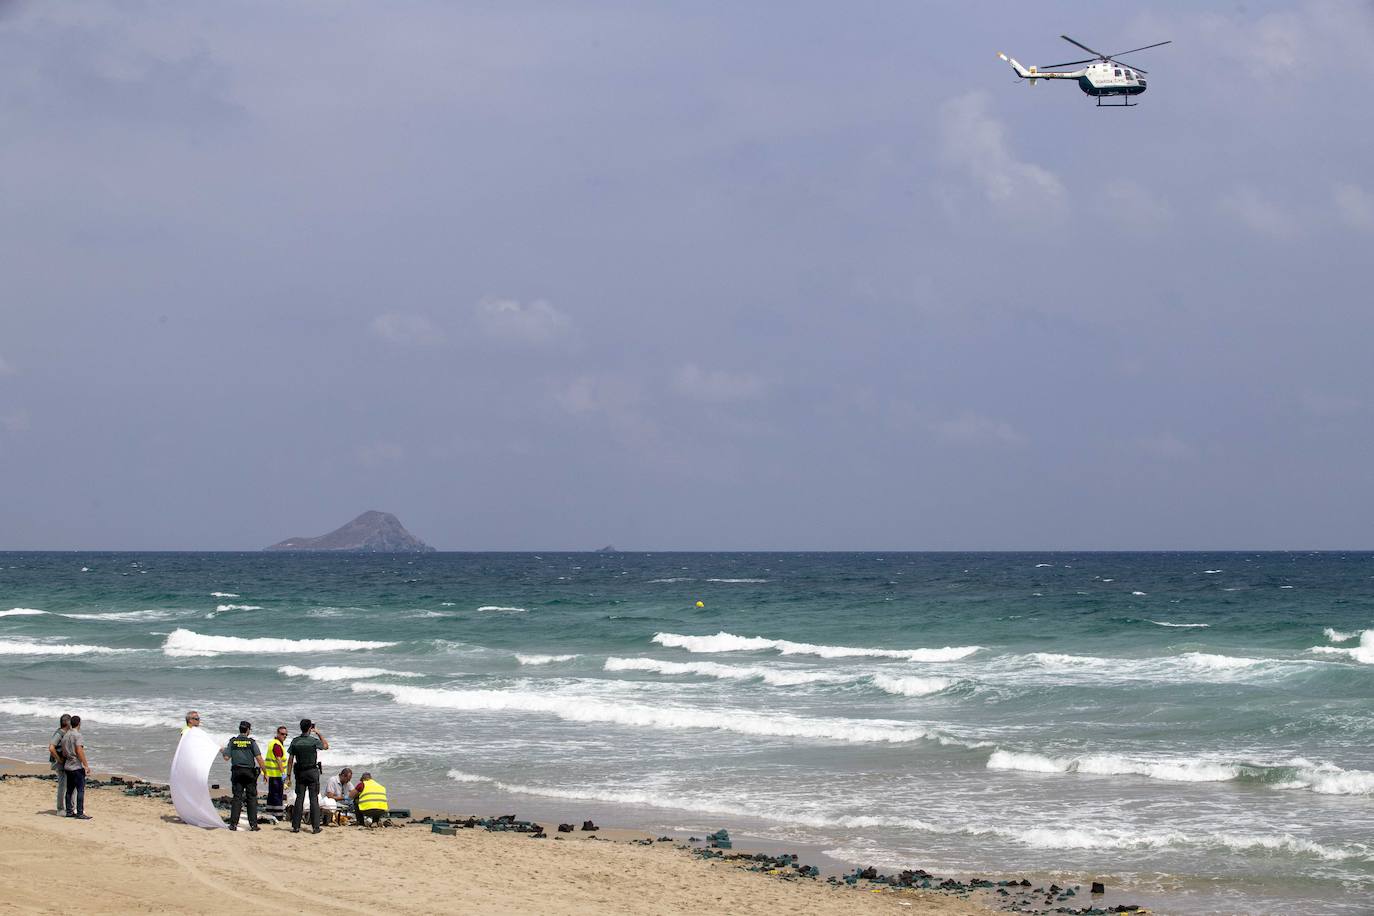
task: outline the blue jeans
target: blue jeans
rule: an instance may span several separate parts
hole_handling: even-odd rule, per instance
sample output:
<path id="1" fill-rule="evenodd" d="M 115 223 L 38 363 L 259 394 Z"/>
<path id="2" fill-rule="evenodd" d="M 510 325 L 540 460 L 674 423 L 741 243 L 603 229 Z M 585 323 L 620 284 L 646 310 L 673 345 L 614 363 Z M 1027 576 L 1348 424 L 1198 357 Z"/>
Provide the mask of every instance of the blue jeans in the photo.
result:
<path id="1" fill-rule="evenodd" d="M 84 769 L 66 770 L 65 806 L 67 815 L 84 815 L 84 794 L 86 773 Z M 76 796 L 76 809 L 73 813 L 72 801 L 74 792 Z"/>
<path id="2" fill-rule="evenodd" d="M 64 809 L 66 782 L 66 770 L 60 766 L 55 772 L 56 782 L 56 809 L 60 814 Z"/>

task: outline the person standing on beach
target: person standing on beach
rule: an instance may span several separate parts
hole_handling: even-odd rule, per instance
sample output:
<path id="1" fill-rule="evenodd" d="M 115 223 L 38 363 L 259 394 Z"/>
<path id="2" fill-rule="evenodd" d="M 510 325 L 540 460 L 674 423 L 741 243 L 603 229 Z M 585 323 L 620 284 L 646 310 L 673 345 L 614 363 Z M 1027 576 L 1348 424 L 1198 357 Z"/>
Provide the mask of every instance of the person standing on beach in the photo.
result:
<path id="1" fill-rule="evenodd" d="M 310 719 L 306 718 L 300 721 L 301 734 L 294 738 L 288 748 L 288 771 L 296 782 L 296 796 L 292 809 L 292 833 L 300 832 L 303 805 L 306 791 L 310 796 L 312 834 L 320 833 L 321 813 L 319 798 L 321 764 L 318 759 L 318 752 L 329 748 L 329 743 L 318 731 Z"/>
<path id="2" fill-rule="evenodd" d="M 276 729 L 274 738 L 269 740 L 264 756 L 263 771 L 267 778 L 267 792 L 266 809 L 274 815 L 281 816 L 285 810 L 285 796 L 284 783 L 287 772 L 287 756 L 285 748 L 288 737 L 287 726 L 279 725 Z"/>
<path id="3" fill-rule="evenodd" d="M 245 795 L 247 796 L 248 817 L 251 831 L 260 831 L 257 821 L 257 788 L 259 776 L 264 760 L 256 740 L 250 736 L 251 724 L 246 720 L 240 722 L 238 736 L 231 738 L 220 754 L 231 763 L 231 780 L 233 795 L 229 825 L 230 830 L 237 830 Z"/>
<path id="4" fill-rule="evenodd" d="M 81 719 L 80 715 L 72 715 L 70 721 L 70 727 L 62 739 L 62 747 L 66 780 L 65 797 L 65 816 L 80 819 L 92 819 L 84 811 L 84 793 L 86 778 L 89 771 L 89 765 L 84 748 L 84 742 L 80 731 Z M 73 793 L 76 797 L 76 808 L 73 812 Z"/>
<path id="5" fill-rule="evenodd" d="M 50 739 L 48 750 L 50 758 L 50 768 L 55 773 L 56 787 L 56 812 L 61 815 L 64 810 L 64 804 L 66 781 L 62 743 L 63 737 L 70 728 L 71 718 L 70 714 L 61 714 L 59 726 Z"/>
<path id="6" fill-rule="evenodd" d="M 200 726 L 200 717 L 197 711 L 191 710 L 185 714 L 185 725 L 180 733 L 184 735 L 193 728 Z"/>

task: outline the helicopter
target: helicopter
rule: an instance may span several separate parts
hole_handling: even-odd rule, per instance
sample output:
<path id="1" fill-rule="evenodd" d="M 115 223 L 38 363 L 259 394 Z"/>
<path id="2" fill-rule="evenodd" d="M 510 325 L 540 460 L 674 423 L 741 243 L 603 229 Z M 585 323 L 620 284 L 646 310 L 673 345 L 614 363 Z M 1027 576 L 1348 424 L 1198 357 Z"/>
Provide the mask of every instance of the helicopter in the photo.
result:
<path id="1" fill-rule="evenodd" d="M 1130 54 L 1172 43 L 1171 40 L 1109 55 L 1097 51 L 1065 35 L 1060 35 L 1063 39 L 1095 56 L 1087 59 L 1050 65 L 1046 68 L 1032 66 L 1028 68 L 1003 53 L 997 54 L 1001 59 L 1008 62 L 1020 78 L 1029 80 L 1032 87 L 1039 79 L 1076 79 L 1083 93 L 1096 98 L 1098 107 L 1136 107 L 1136 103 L 1130 102 L 1131 97 L 1145 92 L 1147 87 L 1146 71 L 1138 67 L 1121 63 L 1117 58 Z M 1075 71 L 1056 71 L 1051 68 L 1075 66 L 1079 64 L 1090 65 Z M 1120 97 L 1122 101 L 1103 103 L 1103 99 Z"/>

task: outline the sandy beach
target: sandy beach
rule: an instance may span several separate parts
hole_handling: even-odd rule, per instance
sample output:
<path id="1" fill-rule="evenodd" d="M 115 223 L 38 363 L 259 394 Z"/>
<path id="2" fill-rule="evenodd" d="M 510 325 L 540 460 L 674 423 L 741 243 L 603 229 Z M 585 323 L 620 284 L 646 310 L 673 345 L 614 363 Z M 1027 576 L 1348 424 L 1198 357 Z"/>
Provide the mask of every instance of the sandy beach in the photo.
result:
<path id="1" fill-rule="evenodd" d="M 624 838 L 641 835 L 621 830 L 614 840 L 581 833 L 538 841 L 525 835 L 461 830 L 454 836 L 435 835 L 423 824 L 394 829 L 327 828 L 319 835 L 289 833 L 289 825 L 266 826 L 258 833 L 201 830 L 182 824 L 165 800 L 130 796 L 113 787 L 87 789 L 86 809 L 92 821 L 70 820 L 53 814 L 53 782 L 11 777 L 0 781 L 0 805 L 12 814 L 0 836 L 0 859 L 7 863 L 6 894 L 0 900 L 0 912 L 60 911 L 191 913 L 222 912 L 233 905 L 259 906 L 273 898 L 322 913 L 424 913 L 462 909 L 485 913 L 693 913 L 770 914 L 787 911 L 820 914 L 896 912 L 964 916 L 996 912 L 976 902 L 934 892 L 830 885 L 822 881 L 781 878 L 744 870 L 734 863 L 704 860 L 672 844 L 636 845 Z M 36 768 L 8 766 L 3 772 L 42 772 Z"/>

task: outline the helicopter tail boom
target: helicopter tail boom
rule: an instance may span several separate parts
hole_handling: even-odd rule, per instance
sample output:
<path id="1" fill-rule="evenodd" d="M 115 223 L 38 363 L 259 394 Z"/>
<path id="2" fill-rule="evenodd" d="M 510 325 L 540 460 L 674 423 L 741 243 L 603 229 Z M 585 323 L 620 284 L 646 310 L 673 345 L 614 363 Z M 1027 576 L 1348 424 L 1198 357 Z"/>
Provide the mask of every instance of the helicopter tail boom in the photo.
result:
<path id="1" fill-rule="evenodd" d="M 1085 71 L 1062 72 L 1052 71 L 1043 71 L 1034 66 L 1027 68 L 1014 59 L 999 51 L 998 57 L 1009 63 L 1018 76 L 1029 81 L 1032 86 L 1040 79 L 1078 79 Z"/>

